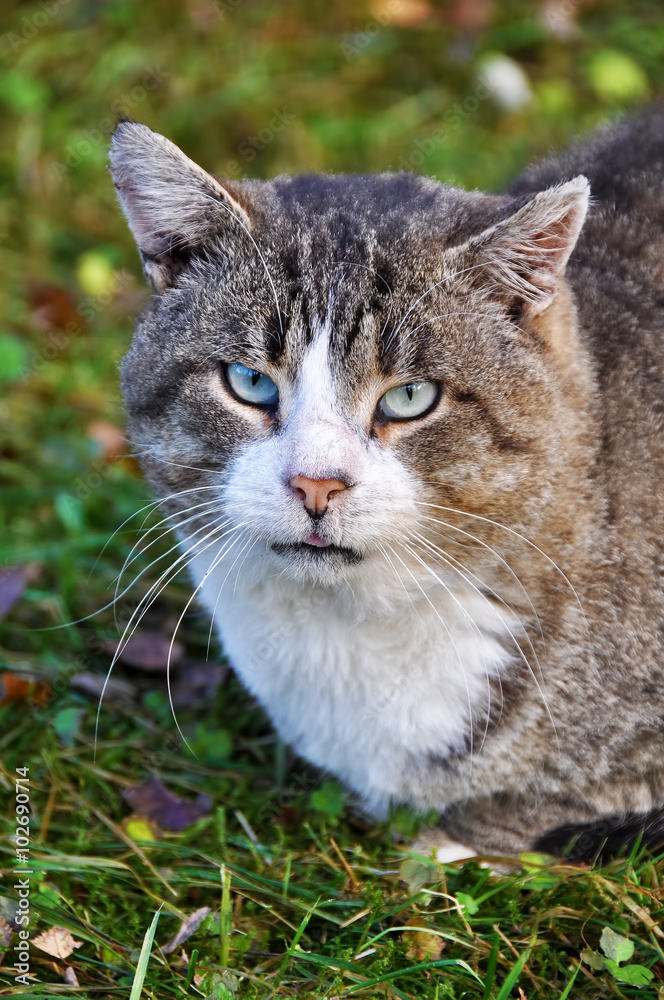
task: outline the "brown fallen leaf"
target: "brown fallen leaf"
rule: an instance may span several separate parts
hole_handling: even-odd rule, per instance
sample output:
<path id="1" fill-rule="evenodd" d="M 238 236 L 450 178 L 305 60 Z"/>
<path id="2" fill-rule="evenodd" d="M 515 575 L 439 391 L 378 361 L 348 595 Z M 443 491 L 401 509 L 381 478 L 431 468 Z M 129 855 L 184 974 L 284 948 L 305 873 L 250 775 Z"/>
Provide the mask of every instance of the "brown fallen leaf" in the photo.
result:
<path id="1" fill-rule="evenodd" d="M 72 954 L 75 949 L 81 946 L 84 943 L 80 941 L 75 941 L 69 930 L 55 926 L 42 933 L 33 939 L 32 943 L 41 950 L 57 958 L 63 959 Z"/>
<path id="2" fill-rule="evenodd" d="M 30 701 L 40 705 L 49 701 L 51 695 L 49 686 L 45 681 L 35 678 L 20 677 L 5 671 L 0 676 L 0 706 L 23 701 Z"/>
<path id="3" fill-rule="evenodd" d="M 228 665 L 192 662 L 187 661 L 179 663 L 179 676 L 176 682 L 172 684 L 172 696 L 174 705 L 178 707 L 197 705 L 214 697 L 217 689 L 225 680 L 229 670 Z"/>
<path id="4" fill-rule="evenodd" d="M 410 959 L 418 962 L 438 959 L 444 947 L 444 942 L 442 938 L 428 930 L 424 918 L 415 916 L 406 921 L 408 926 L 414 930 L 403 931 L 402 939 L 406 945 L 406 956 Z"/>
<path id="5" fill-rule="evenodd" d="M 67 984 L 73 987 L 78 988 L 80 985 L 76 975 L 75 971 L 72 966 L 67 966 L 63 977 L 63 981 Z"/>
<path id="6" fill-rule="evenodd" d="M 148 672 L 161 672 L 167 669 L 171 639 L 158 632 L 143 632 L 134 634 L 127 642 L 122 645 L 118 658 L 122 662 Z M 170 667 L 176 665 L 182 658 L 184 654 L 184 646 L 179 642 L 175 640 L 170 655 Z M 106 652 L 114 657 L 120 645 L 120 640 L 110 640 L 105 643 Z"/>
<path id="7" fill-rule="evenodd" d="M 130 704 L 136 696 L 136 692 L 132 684 L 124 680 L 113 678 L 106 678 L 102 675 L 84 671 L 73 676 L 70 682 L 71 687 L 97 699 L 103 694 L 103 704 L 124 705 Z"/>
<path id="8" fill-rule="evenodd" d="M 85 323 L 76 306 L 74 298 L 70 291 L 66 288 L 39 282 L 34 282 L 29 284 L 27 291 L 27 296 L 31 309 L 31 319 L 34 324 L 44 330 L 60 329 L 70 332 L 77 332 L 85 330 Z"/>
<path id="9" fill-rule="evenodd" d="M 486 27 L 494 14 L 494 5 L 492 0 L 455 0 L 450 4 L 445 6 L 443 13 L 444 18 L 453 25 L 463 30 L 476 31 Z"/>
<path id="10" fill-rule="evenodd" d="M 4 567 L 0 572 L 0 620 L 4 616 L 23 593 L 29 583 L 37 579 L 41 572 L 41 568 L 36 563 L 23 566 Z"/>
<path id="11" fill-rule="evenodd" d="M 151 776 L 143 785 L 131 786 L 122 791 L 122 796 L 137 813 L 154 821 L 164 829 L 179 832 L 209 813 L 213 802 L 208 795 L 200 793 L 194 802 L 185 800 L 173 794 L 155 776 Z"/>
<path id="12" fill-rule="evenodd" d="M 205 906 L 198 909 L 183 921 L 178 931 L 172 939 L 160 949 L 165 953 L 170 953 L 175 950 L 194 933 L 202 921 L 211 911 L 210 907 Z"/>

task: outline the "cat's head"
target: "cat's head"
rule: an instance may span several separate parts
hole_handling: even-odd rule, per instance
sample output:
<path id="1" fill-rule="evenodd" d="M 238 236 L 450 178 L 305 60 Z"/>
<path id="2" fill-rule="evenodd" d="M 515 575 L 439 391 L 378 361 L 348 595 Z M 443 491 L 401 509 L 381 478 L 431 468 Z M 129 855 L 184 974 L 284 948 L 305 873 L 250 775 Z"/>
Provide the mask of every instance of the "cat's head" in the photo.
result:
<path id="1" fill-rule="evenodd" d="M 154 489 L 180 511 L 181 531 L 213 561 L 226 551 L 249 553 L 294 577 L 330 584 L 400 557 L 416 532 L 427 537 L 435 502 L 514 521 L 550 488 L 554 466 L 565 460 L 556 416 L 564 402 L 572 318 L 561 280 L 587 211 L 588 185 L 583 177 L 519 200 L 469 192 L 412 174 L 282 177 L 268 182 L 219 182 L 166 139 L 137 123 L 122 123 L 114 136 L 111 160 L 113 178 L 155 294 L 140 320 L 121 372 L 132 437 Z"/>

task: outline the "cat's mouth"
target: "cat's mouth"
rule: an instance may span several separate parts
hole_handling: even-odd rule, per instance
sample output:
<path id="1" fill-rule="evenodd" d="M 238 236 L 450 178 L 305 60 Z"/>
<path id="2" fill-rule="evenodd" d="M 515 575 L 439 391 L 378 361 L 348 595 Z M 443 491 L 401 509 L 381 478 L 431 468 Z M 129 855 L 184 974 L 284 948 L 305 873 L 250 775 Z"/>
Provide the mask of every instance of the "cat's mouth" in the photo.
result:
<path id="1" fill-rule="evenodd" d="M 303 554 L 317 561 L 326 560 L 324 561 L 340 560 L 349 564 L 358 563 L 363 559 L 363 554 L 351 548 L 329 543 L 314 533 L 301 543 L 274 543 L 271 547 L 274 552 L 280 555 L 291 555 Z"/>

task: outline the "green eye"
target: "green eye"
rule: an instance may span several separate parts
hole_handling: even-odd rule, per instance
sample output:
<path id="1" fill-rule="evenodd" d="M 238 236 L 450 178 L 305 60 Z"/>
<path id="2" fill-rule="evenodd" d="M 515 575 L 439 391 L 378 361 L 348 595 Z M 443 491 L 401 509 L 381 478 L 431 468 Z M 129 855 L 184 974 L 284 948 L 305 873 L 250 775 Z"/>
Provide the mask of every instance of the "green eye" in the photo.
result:
<path id="1" fill-rule="evenodd" d="M 413 419 L 421 416 L 431 409 L 438 399 L 440 388 L 439 383 L 432 381 L 411 383 L 391 389 L 379 401 L 379 408 L 385 416 L 392 419 L 403 420 Z"/>
<path id="2" fill-rule="evenodd" d="M 267 376 L 253 369 L 238 363 L 225 365 L 225 373 L 228 384 L 235 395 L 242 401 L 252 405 L 263 407 L 274 407 L 278 401 L 278 389 L 274 382 Z"/>

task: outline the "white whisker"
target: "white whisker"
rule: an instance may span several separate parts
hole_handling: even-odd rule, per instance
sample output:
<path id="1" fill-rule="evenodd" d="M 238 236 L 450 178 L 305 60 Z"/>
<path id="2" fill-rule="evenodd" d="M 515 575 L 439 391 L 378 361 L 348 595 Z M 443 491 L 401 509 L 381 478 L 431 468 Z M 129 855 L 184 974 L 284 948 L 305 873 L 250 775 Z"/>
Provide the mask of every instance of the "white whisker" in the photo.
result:
<path id="1" fill-rule="evenodd" d="M 541 555 L 559 574 L 573 594 L 587 626 L 587 619 L 581 602 L 577 592 L 563 571 L 555 562 L 552 558 L 534 543 L 514 529 L 487 517 L 475 514 L 456 508 L 449 507 L 424 501 L 415 501 L 416 503 L 428 506 L 434 508 L 474 518 L 497 527 L 509 533 L 523 541 Z M 448 524 L 447 527 L 455 527 Z"/>
<path id="2" fill-rule="evenodd" d="M 435 615 L 443 626 L 447 634 L 458 661 L 464 680 L 466 691 L 469 713 L 470 730 L 469 739 L 469 754 L 472 761 L 473 754 L 472 708 L 472 706 L 468 681 L 464 665 L 457 646 L 450 630 L 448 626 L 426 592 L 408 566 L 391 546 L 387 546 L 404 567 L 421 593 L 432 609 Z M 402 546 L 408 551 L 408 546 Z M 410 551 L 409 554 L 414 555 Z"/>

